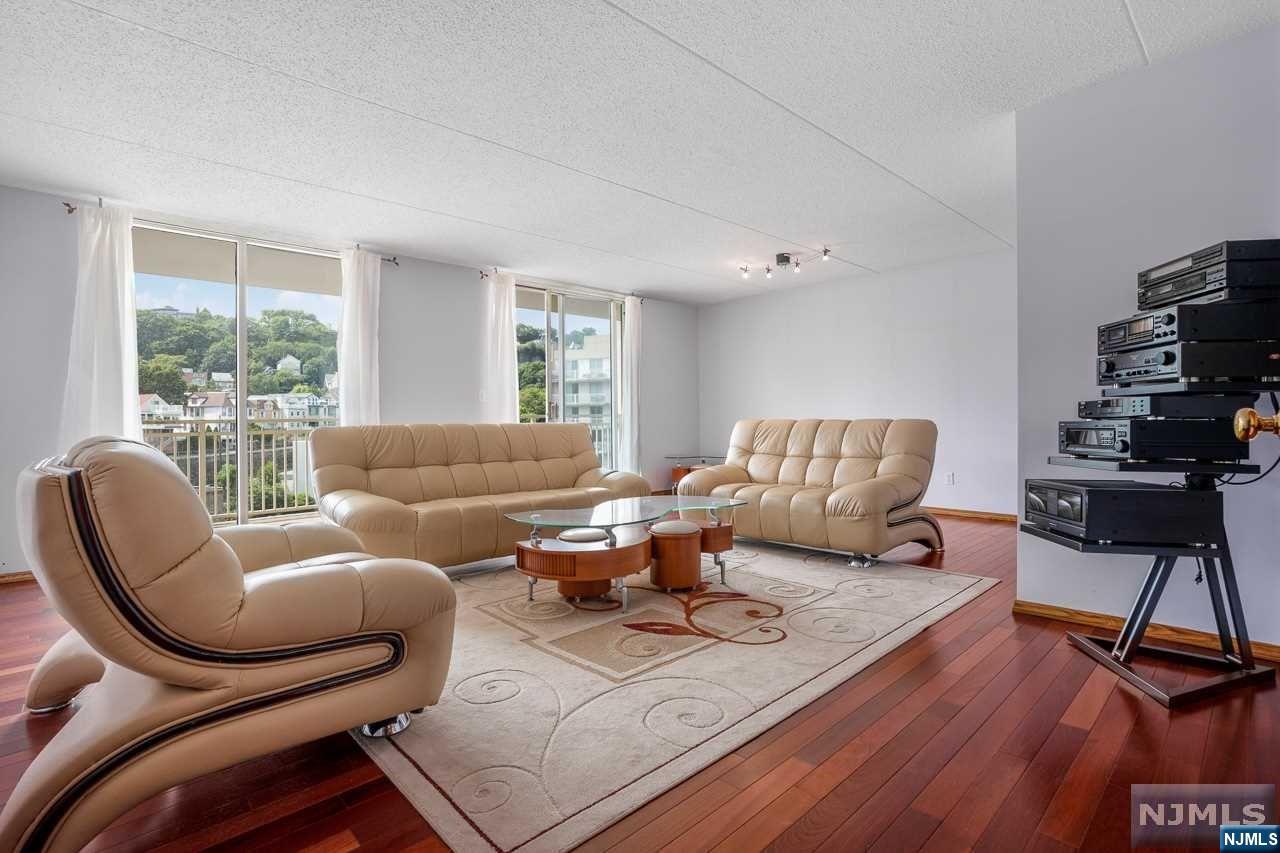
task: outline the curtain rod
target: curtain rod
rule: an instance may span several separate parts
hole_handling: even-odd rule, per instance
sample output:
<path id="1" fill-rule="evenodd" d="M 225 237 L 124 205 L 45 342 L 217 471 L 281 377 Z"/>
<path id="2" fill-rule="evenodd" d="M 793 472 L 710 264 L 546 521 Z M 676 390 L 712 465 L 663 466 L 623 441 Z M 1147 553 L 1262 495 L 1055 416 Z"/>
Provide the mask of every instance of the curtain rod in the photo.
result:
<path id="1" fill-rule="evenodd" d="M 62 202 L 67 214 L 69 215 L 75 213 L 78 209 L 78 205 L 68 202 Z M 97 205 L 100 210 L 103 206 L 103 199 L 99 196 L 97 199 Z"/>

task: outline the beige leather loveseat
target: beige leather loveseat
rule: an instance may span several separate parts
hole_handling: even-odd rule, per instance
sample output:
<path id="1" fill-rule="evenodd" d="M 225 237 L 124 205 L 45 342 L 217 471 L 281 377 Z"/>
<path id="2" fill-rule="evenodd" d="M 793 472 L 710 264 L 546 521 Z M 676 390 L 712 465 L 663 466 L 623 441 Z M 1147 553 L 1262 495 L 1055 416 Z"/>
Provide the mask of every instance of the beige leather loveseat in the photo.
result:
<path id="1" fill-rule="evenodd" d="M 635 474 L 602 471 L 586 424 L 421 424 L 319 428 L 311 434 L 311 455 L 321 515 L 354 532 L 372 554 L 411 557 L 445 567 L 514 553 L 514 542 L 528 537 L 529 526 L 507 520 L 503 513 L 525 509 L 590 507 L 612 498 L 649 496 L 648 482 Z"/>
<path id="2" fill-rule="evenodd" d="M 679 481 L 678 494 L 736 497 L 748 502 L 733 513 L 736 535 L 861 555 L 879 555 L 905 542 L 918 542 L 939 551 L 944 543 L 938 522 L 918 506 L 930 481 L 937 435 L 935 423 L 927 420 L 820 420 L 750 419 L 738 421 L 733 430 L 725 464 L 695 471 Z"/>

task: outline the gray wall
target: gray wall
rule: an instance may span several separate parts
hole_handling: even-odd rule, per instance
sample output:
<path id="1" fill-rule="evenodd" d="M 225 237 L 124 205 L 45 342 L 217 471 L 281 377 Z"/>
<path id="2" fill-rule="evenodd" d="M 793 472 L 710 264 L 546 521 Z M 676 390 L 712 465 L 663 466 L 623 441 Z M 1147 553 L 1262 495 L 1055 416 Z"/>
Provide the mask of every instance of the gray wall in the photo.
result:
<path id="1" fill-rule="evenodd" d="M 15 482 L 20 471 L 30 463 L 58 452 L 56 444 L 69 347 L 69 335 L 77 269 L 77 234 L 74 217 L 67 215 L 57 197 L 0 186 L 0 362 L 4 373 L 0 410 L 0 572 L 26 570 L 16 527 Z"/>
<path id="2" fill-rule="evenodd" d="M 1135 272 L 1224 238 L 1280 237 L 1280 30 L 1273 28 L 1137 71 L 1019 112 L 1017 119 L 1019 238 L 1019 476 L 1094 477 L 1119 476 L 1045 465 L 1045 458 L 1056 451 L 1056 421 L 1074 416 L 1075 401 L 1098 396 L 1093 381 L 1096 325 L 1135 312 Z M 1148 561 L 1143 558 L 1082 556 L 1021 534 L 1018 558 L 1018 598 L 1030 601 L 1120 615 L 1126 614 Z M 1226 490 L 1226 517 L 1254 638 L 1280 643 L 1280 572 L 1276 572 L 1277 524 L 1280 520 L 1280 474 L 1260 483 Z M 1182 562 L 1155 617 L 1159 622 L 1202 629 L 1212 626 L 1206 589 L 1193 584 L 1194 567 Z M 1280 442 L 1265 436 L 1253 443 L 1253 460 L 1269 464 L 1280 450 Z"/>
<path id="3" fill-rule="evenodd" d="M 383 263 L 380 302 L 380 375 L 381 417 L 384 423 L 405 423 L 474 422 L 480 418 L 481 359 L 483 291 L 478 269 L 400 257 L 400 267 Z"/>
<path id="4" fill-rule="evenodd" d="M 698 309 L 692 306 L 645 298 L 643 306 L 640 400 L 641 421 L 640 434 L 641 472 L 655 490 L 670 488 L 670 462 L 665 456 L 704 452 L 699 446 Z"/>
<path id="5" fill-rule="evenodd" d="M 939 441 L 933 478 L 925 500 L 933 506 L 1012 513 L 1016 506 L 1015 468 L 1016 408 L 1015 256 L 1011 249 L 850 280 L 786 290 L 699 309 L 700 452 L 724 453 L 734 421 L 744 417 L 835 418 L 914 417 L 933 419 L 939 426 Z M 955 474 L 955 485 L 946 485 L 946 474 Z"/>

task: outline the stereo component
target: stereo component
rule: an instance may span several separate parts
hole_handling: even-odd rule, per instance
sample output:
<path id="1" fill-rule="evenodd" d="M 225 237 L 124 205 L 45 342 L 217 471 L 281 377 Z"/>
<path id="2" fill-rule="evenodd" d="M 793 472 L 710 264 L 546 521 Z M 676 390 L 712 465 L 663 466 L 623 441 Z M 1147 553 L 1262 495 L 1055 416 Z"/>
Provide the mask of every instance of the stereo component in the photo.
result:
<path id="1" fill-rule="evenodd" d="M 1135 418 L 1127 419 L 1060 421 L 1059 426 L 1059 451 L 1066 454 L 1094 458 L 1129 460 L 1152 460 L 1175 459 L 1206 461 L 1236 461 L 1249 458 L 1249 446 L 1235 438 L 1231 419 L 1180 419 Z"/>
<path id="2" fill-rule="evenodd" d="M 1172 486 L 1125 480 L 1052 480 L 1030 479 L 1025 481 L 1025 519 L 1032 525 L 1087 541 L 1135 544 L 1156 544 L 1169 545 L 1219 542 L 1224 534 L 1222 523 L 1222 494 L 1214 490 L 1193 490 Z"/>
<path id="3" fill-rule="evenodd" d="M 1225 241 L 1138 273 L 1137 279 L 1138 307 L 1143 310 L 1164 306 L 1225 289 L 1246 290 L 1280 286 L 1280 240 Z"/>
<path id="4" fill-rule="evenodd" d="M 1280 341 L 1199 342 L 1172 342 L 1132 351 L 1108 354 L 1097 359 L 1097 384 L 1129 384 L 1156 381 L 1205 380 L 1252 382 L 1271 382 L 1280 376 Z"/>
<path id="5" fill-rule="evenodd" d="M 1254 341 L 1280 338 L 1280 301 L 1263 302 L 1227 302 L 1212 304 L 1181 304 L 1154 311 L 1137 314 L 1129 319 L 1098 326 L 1098 355 L 1132 350 L 1163 342 L 1188 341 Z"/>
<path id="6" fill-rule="evenodd" d="M 1148 395 L 1115 397 L 1078 402 L 1078 417 L 1084 419 L 1136 418 L 1149 417 L 1176 418 L 1232 418 L 1239 409 L 1253 405 L 1256 395 L 1210 395 L 1202 396 L 1180 395 Z"/>

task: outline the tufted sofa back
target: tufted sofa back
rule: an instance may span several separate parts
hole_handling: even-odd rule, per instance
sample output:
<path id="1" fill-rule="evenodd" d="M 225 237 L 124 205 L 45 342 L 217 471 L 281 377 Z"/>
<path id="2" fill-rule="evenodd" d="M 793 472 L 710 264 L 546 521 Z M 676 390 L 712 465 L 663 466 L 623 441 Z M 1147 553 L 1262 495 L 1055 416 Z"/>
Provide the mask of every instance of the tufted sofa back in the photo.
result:
<path id="1" fill-rule="evenodd" d="M 417 424 L 318 428 L 310 436 L 312 463 L 318 497 L 343 489 L 355 489 L 409 504 L 440 499 L 514 493 L 573 487 L 582 473 L 600 467 L 587 424 Z"/>
<path id="2" fill-rule="evenodd" d="M 937 427 L 932 421 L 919 419 L 805 420 L 773 419 L 745 419 L 737 422 L 732 433 L 726 463 L 746 469 L 753 482 L 837 488 L 885 474 L 902 474 L 920 483 L 922 493 L 929 481 L 936 447 Z"/>

